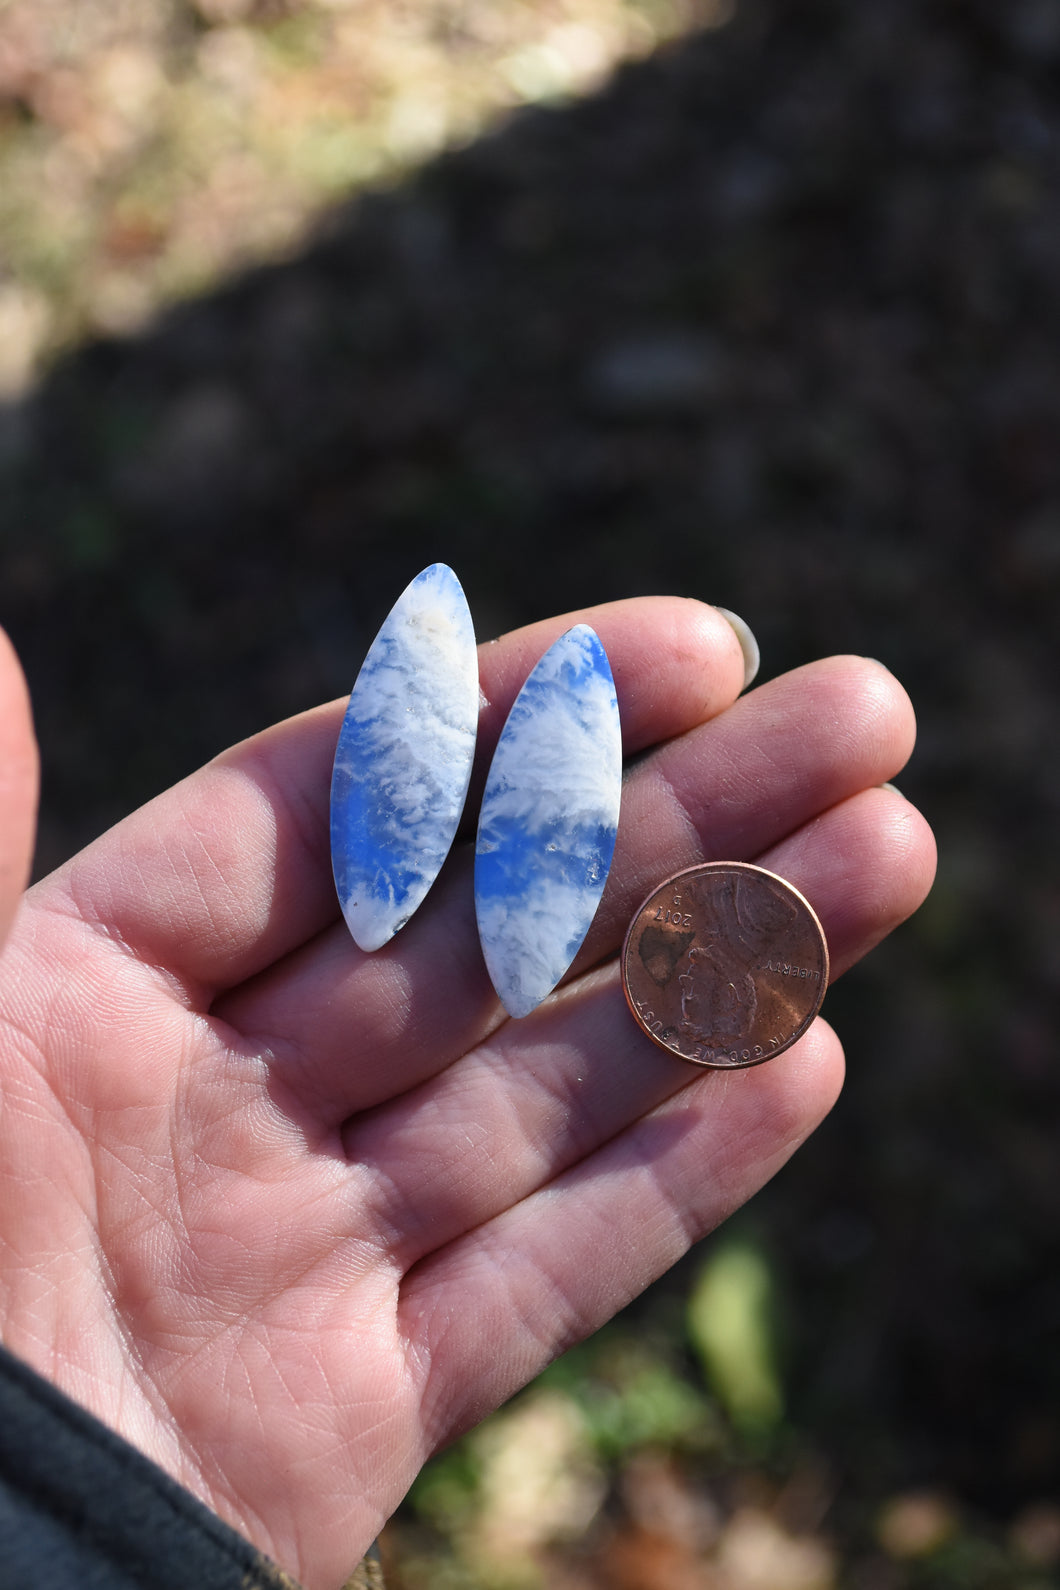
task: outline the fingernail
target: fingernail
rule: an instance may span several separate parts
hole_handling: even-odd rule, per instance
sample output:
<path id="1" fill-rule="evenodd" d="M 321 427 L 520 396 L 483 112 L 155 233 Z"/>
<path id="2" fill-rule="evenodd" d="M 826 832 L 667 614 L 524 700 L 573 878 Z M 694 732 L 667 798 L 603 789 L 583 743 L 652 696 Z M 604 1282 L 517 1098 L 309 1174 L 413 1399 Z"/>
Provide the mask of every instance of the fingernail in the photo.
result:
<path id="1" fill-rule="evenodd" d="M 903 792 L 893 783 L 889 782 L 885 782 L 879 786 L 879 788 L 893 793 L 905 799 Z"/>
<path id="2" fill-rule="evenodd" d="M 760 666 L 760 652 L 758 644 L 752 631 L 745 621 L 733 612 L 722 607 L 717 607 L 717 611 L 727 620 L 736 635 L 743 655 L 745 675 L 743 688 L 746 689 L 756 677 Z"/>

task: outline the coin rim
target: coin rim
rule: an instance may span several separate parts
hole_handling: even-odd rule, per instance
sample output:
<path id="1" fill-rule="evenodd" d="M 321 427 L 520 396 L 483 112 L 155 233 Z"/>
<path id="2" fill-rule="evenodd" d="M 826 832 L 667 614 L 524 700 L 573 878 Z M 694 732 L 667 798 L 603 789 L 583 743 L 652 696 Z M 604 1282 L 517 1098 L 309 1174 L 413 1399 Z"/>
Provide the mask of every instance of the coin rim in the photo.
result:
<path id="1" fill-rule="evenodd" d="M 781 875 L 754 863 L 731 861 L 714 861 L 684 868 L 657 883 L 644 898 L 632 915 L 624 937 L 620 960 L 620 979 L 626 1003 L 639 1030 L 660 1050 L 701 1069 L 728 1071 L 753 1068 L 776 1058 L 800 1040 L 819 1013 L 830 982 L 830 962 L 827 938 L 817 913 L 802 891 Z M 644 1024 L 635 1008 L 627 981 L 627 956 L 634 928 L 642 912 L 658 894 L 680 879 L 719 871 L 739 871 L 759 874 L 779 884 L 796 896 L 805 908 L 819 935 L 823 957 L 822 976 L 819 995 L 813 1008 L 796 1031 L 783 1045 L 758 1059 L 725 1064 L 693 1059 L 659 1040 Z"/>

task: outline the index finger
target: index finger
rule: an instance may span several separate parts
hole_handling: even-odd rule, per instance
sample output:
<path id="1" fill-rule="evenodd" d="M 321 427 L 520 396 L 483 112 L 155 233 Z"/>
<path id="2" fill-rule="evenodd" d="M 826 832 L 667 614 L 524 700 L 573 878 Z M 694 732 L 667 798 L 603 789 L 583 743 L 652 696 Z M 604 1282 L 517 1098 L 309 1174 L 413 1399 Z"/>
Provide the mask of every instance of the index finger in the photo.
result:
<path id="1" fill-rule="evenodd" d="M 330 868 L 328 814 L 331 765 L 345 702 L 339 700 L 289 720 L 235 747 L 122 822 L 39 886 L 49 905 L 103 924 L 132 954 L 178 978 L 190 1005 L 203 1006 L 222 990 L 252 977 L 324 930 L 339 914 Z M 480 681 L 484 699 L 479 724 L 475 777 L 480 781 L 510 706 L 532 665 L 558 635 L 578 621 L 593 625 L 608 651 L 618 694 L 627 754 L 694 728 L 730 705 L 743 687 L 744 658 L 734 630 L 718 610 L 687 598 L 636 598 L 553 618 L 479 647 Z M 474 812 L 475 783 L 468 811 Z"/>

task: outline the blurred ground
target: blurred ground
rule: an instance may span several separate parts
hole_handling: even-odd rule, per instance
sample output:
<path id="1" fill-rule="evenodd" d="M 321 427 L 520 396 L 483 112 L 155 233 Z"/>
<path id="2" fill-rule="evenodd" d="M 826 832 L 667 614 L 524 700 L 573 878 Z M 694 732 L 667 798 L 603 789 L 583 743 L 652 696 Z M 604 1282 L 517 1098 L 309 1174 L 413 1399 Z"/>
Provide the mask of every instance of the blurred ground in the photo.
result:
<path id="1" fill-rule="evenodd" d="M 297 3 L 13 0 L 0 9 L 0 364 L 9 401 L 0 411 L 0 612 L 27 661 L 46 758 L 41 869 L 240 734 L 347 688 L 373 631 L 404 581 L 436 557 L 461 572 L 482 635 L 583 602 L 660 589 L 700 596 L 741 612 L 760 637 L 766 675 L 831 650 L 874 654 L 909 683 L 921 716 L 921 746 L 901 785 L 927 810 L 941 837 L 940 881 L 917 919 L 828 997 L 850 1057 L 850 1085 L 828 1125 L 750 1209 L 621 1319 L 427 1473 L 390 1531 L 391 1577 L 409 1590 L 598 1590 L 1033 1590 L 1060 1584 L 1060 1069 L 1055 1065 L 1060 897 L 1053 863 L 1060 791 L 1054 709 L 1060 569 L 1060 3 L 1056 0 L 742 0 L 722 6 Z M 743 1351 L 707 1339 L 694 1303 L 719 1287 Z M 218 272 L 281 255 L 218 285 Z"/>
<path id="2" fill-rule="evenodd" d="M 619 59 L 645 53 L 663 38 L 727 13 L 727 0 L 430 0 L 63 0 L 6 0 L 0 8 L 0 151 L 5 180 L 0 198 L 6 274 L 0 297 L 0 391 L 18 391 L 49 354 L 86 330 L 126 333 L 148 322 L 161 301 L 214 284 L 220 272 L 295 248 L 321 204 L 370 180 L 389 177 L 481 128 L 484 118 L 529 100 L 554 99 L 595 87 Z"/>

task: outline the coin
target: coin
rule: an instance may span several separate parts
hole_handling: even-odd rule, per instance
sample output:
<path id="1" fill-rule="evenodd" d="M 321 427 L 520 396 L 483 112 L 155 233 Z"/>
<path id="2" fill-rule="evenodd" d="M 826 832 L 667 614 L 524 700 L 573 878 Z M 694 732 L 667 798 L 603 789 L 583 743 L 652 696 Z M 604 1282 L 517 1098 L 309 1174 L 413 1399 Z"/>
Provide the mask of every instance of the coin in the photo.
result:
<path id="1" fill-rule="evenodd" d="M 689 869 L 661 883 L 634 914 L 622 951 L 622 985 L 632 1015 L 656 1045 L 694 1064 L 719 1068 L 741 1068 L 760 1064 L 783 1052 L 807 1030 L 820 1007 L 828 981 L 829 966 L 826 939 L 815 912 L 799 891 L 775 874 L 746 862 L 712 862 Z"/>

